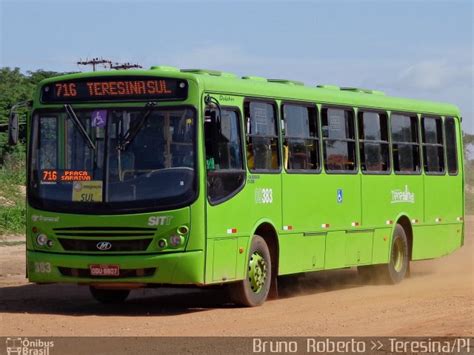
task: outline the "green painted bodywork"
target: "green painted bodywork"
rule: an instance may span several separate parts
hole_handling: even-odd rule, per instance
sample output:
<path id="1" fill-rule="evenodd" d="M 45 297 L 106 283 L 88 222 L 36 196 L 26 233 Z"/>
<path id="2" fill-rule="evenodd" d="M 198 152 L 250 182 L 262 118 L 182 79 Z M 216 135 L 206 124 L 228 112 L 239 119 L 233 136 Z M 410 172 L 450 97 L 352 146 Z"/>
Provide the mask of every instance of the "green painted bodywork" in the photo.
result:
<path id="1" fill-rule="evenodd" d="M 362 265 L 388 263 L 392 234 L 397 221 L 404 220 L 412 231 L 409 236 L 412 260 L 434 258 L 451 253 L 463 244 L 464 228 L 463 183 L 460 111 L 453 105 L 385 96 L 379 92 L 367 90 L 341 90 L 334 86 L 310 87 L 289 80 L 270 82 L 262 78 L 249 76 L 245 80 L 215 71 L 184 72 L 168 67 L 154 67 L 154 69 L 74 74 L 46 80 L 38 87 L 33 103 L 33 111 L 45 108 L 62 108 L 62 105 L 42 105 L 39 100 L 41 85 L 55 81 L 97 76 L 111 76 L 144 75 L 185 79 L 189 81 L 189 95 L 187 100 L 179 102 L 160 102 L 162 106 L 187 104 L 195 107 L 198 113 L 198 197 L 190 206 L 175 210 L 135 214 L 101 215 L 70 214 L 36 210 L 29 206 L 27 210 L 27 269 L 29 279 L 34 282 L 177 284 L 205 285 L 240 280 L 246 277 L 251 237 L 264 225 L 265 238 L 275 237 L 273 245 L 278 256 L 278 275 Z M 283 101 L 297 101 L 318 105 L 335 105 L 412 113 L 454 117 L 456 122 L 459 173 L 453 176 L 403 175 L 365 175 L 360 170 L 354 174 L 328 174 L 323 171 L 316 174 L 300 174 L 288 173 L 284 170 L 275 174 L 254 174 L 247 171 L 246 183 L 239 192 L 223 203 L 212 206 L 206 198 L 206 173 L 203 130 L 204 96 L 209 94 L 217 99 L 222 107 L 238 108 L 242 118 L 244 98 L 257 98 L 274 100 L 280 109 Z M 57 241 L 52 248 L 37 246 L 34 240 L 38 233 L 46 233 L 50 239 L 56 240 L 54 228 L 89 227 L 147 227 L 149 218 L 155 216 L 173 217 L 169 225 L 158 226 L 148 249 L 144 252 L 110 254 L 106 252 L 82 253 L 64 251 Z M 62 275 L 57 267 L 88 269 L 90 264 L 117 264 L 122 269 L 157 268 L 152 275 L 123 278 L 96 278 Z M 160 250 L 157 246 L 158 239 L 171 237 L 180 225 L 188 225 L 189 231 L 181 248 Z M 74 108 L 143 107 L 144 102 L 88 103 L 74 104 Z M 413 203 L 391 203 L 391 191 L 407 189 L 416 196 Z M 259 189 L 271 189 L 271 203 L 263 203 L 255 198 Z M 337 190 L 343 190 L 343 201 L 337 201 Z M 33 227 L 39 230 L 35 233 L 31 232 Z M 43 263 L 51 263 L 45 269 Z"/>

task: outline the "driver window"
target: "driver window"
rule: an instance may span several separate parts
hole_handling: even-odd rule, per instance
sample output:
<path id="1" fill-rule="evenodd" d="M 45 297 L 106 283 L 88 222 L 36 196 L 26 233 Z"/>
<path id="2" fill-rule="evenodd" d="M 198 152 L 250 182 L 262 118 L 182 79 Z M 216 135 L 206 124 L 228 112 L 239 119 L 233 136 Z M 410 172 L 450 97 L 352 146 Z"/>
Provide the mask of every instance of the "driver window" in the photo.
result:
<path id="1" fill-rule="evenodd" d="M 232 196 L 243 185 L 245 174 L 243 167 L 241 132 L 238 112 L 233 110 L 222 109 L 220 113 L 216 110 L 210 110 L 206 111 L 205 124 L 205 137 L 207 176 L 208 198 L 211 203 L 218 203 Z"/>

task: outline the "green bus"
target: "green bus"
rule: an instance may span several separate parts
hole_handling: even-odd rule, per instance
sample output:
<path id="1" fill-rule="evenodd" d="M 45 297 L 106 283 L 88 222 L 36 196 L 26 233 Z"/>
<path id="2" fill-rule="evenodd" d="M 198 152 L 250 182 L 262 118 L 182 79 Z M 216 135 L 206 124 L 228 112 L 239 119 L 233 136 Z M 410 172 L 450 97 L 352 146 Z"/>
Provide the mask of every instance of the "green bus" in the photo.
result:
<path id="1" fill-rule="evenodd" d="M 341 268 L 357 267 L 363 279 L 375 278 L 397 284 L 409 273 L 409 261 L 435 258 L 449 254 L 464 244 L 463 155 L 460 111 L 454 105 L 389 97 L 381 91 L 323 85 L 311 87 L 296 81 L 237 75 L 219 71 L 158 66 L 148 69 L 70 74 L 41 81 L 33 99 L 27 123 L 28 157 L 26 267 L 28 280 L 37 283 L 72 283 L 88 285 L 94 298 L 101 302 L 124 302 L 131 289 L 163 285 L 226 286 L 235 303 L 255 307 L 276 293 L 278 276 Z M 18 115 L 11 114 L 10 141 L 17 142 Z"/>

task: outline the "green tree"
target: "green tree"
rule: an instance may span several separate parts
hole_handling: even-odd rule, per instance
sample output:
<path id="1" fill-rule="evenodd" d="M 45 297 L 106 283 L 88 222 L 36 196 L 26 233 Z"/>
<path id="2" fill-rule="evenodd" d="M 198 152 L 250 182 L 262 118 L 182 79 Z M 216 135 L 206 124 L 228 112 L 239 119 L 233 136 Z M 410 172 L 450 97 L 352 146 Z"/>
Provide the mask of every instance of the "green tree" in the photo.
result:
<path id="1" fill-rule="evenodd" d="M 0 69 L 0 156 L 0 167 L 5 160 L 5 155 L 13 151 L 17 152 L 24 152 L 24 146 L 20 146 L 14 149 L 7 146 L 7 134 L 6 129 L 10 110 L 13 105 L 19 102 L 32 99 L 34 91 L 37 85 L 42 80 L 60 74 L 56 72 L 40 70 L 34 71 L 28 71 L 26 75 L 22 73 L 19 68 L 14 68 L 4 67 Z M 21 121 L 25 121 L 26 109 L 22 113 Z"/>

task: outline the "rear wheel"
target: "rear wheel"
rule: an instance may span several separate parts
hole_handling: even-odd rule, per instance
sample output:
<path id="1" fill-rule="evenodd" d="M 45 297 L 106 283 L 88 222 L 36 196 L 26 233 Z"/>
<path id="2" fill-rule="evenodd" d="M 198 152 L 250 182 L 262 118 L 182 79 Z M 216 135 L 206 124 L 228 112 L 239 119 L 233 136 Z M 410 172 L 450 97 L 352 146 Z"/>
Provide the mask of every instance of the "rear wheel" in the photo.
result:
<path id="1" fill-rule="evenodd" d="M 114 303 L 121 303 L 125 301 L 129 294 L 131 290 L 104 289 L 96 288 L 90 285 L 90 291 L 93 298 L 101 303 L 105 303 L 109 304 Z"/>
<path id="2" fill-rule="evenodd" d="M 394 284 L 401 282 L 404 278 L 407 272 L 409 265 L 409 259 L 408 244 L 406 234 L 404 229 L 401 225 L 397 224 L 394 230 L 391 247 L 390 260 L 388 264 L 382 266 L 381 272 L 384 279 L 388 282 Z"/>
<path id="3" fill-rule="evenodd" d="M 404 229 L 401 225 L 397 224 L 394 230 L 390 252 L 390 259 L 388 264 L 378 265 L 359 266 L 358 271 L 361 281 L 369 283 L 373 281 L 378 282 L 395 284 L 401 282 L 407 274 L 409 269 L 409 255 L 408 244 L 406 234 Z"/>
<path id="4" fill-rule="evenodd" d="M 234 302 L 240 305 L 249 306 L 251 307 L 263 304 L 267 298 L 269 293 L 272 276 L 271 259 L 269 250 L 265 240 L 256 234 L 252 239 L 247 266 L 246 277 L 245 279 L 239 282 L 229 285 L 230 296 Z"/>

